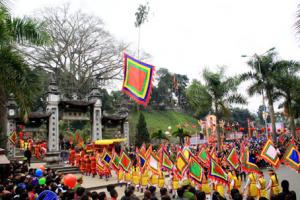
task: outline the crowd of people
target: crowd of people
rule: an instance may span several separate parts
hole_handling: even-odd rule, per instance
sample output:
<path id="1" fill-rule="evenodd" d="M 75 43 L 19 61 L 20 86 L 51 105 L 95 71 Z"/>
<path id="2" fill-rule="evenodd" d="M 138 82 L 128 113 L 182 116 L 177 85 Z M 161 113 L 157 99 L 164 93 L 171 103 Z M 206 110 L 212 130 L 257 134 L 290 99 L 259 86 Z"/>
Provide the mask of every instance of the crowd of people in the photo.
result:
<path id="1" fill-rule="evenodd" d="M 269 182 L 267 182 L 262 172 L 258 173 L 251 172 L 246 174 L 244 170 L 233 170 L 221 162 L 229 153 L 233 146 L 240 154 L 243 143 L 237 140 L 226 144 L 224 144 L 222 150 L 217 151 L 214 146 L 206 146 L 208 152 L 216 152 L 215 159 L 220 162 L 223 169 L 227 174 L 228 180 L 226 184 L 209 178 L 209 169 L 203 166 L 204 173 L 201 184 L 189 179 L 187 174 L 181 178 L 175 175 L 177 173 L 163 171 L 159 174 L 145 172 L 141 173 L 140 169 L 137 167 L 135 151 L 130 151 L 129 156 L 132 160 L 133 164 L 130 171 L 116 171 L 116 176 L 119 184 L 115 187 L 125 187 L 124 194 L 118 194 L 119 189 L 112 186 L 107 187 L 107 191 L 98 193 L 89 191 L 85 188 L 81 186 L 83 182 L 83 178 L 78 178 L 76 186 L 71 188 L 64 184 L 64 175 L 56 172 L 50 168 L 44 169 L 43 173 L 41 177 L 37 177 L 35 173 L 36 169 L 30 168 L 31 151 L 28 147 L 24 154 L 27 159 L 27 163 L 12 162 L 0 175 L 0 199 L 32 200 L 39 199 L 50 199 L 42 192 L 47 191 L 52 195 L 53 199 L 71 200 L 90 199 L 135 200 L 139 199 L 148 200 L 154 200 L 158 199 L 167 200 L 171 199 L 186 200 L 197 200 L 208 199 L 217 200 L 230 199 L 234 200 L 245 199 L 249 200 L 253 199 L 260 200 L 292 200 L 296 199 L 296 193 L 289 190 L 289 182 L 285 180 L 280 181 L 277 176 L 276 171 L 270 168 L 269 173 Z M 107 180 L 112 176 L 113 170 L 104 165 L 100 167 L 98 165 L 97 156 L 93 153 L 86 153 L 84 149 L 78 150 L 71 148 L 69 155 L 69 164 L 78 167 L 83 175 L 98 176 Z M 268 163 L 258 158 L 258 155 L 267 138 L 265 137 L 247 139 L 247 145 L 249 149 L 249 154 L 253 159 L 260 169 L 270 167 Z M 279 140 L 277 148 L 278 155 L 282 155 L 290 139 L 289 137 L 284 137 Z M 169 145 L 168 150 L 171 156 L 176 153 L 176 147 Z M 190 148 L 190 151 L 196 155 L 200 147 Z M 40 181 L 43 178 L 44 182 Z"/>
<path id="2" fill-rule="evenodd" d="M 63 174 L 58 174 L 53 170 L 49 168 L 42 173 L 46 181 L 41 184 L 35 176 L 35 169 L 29 168 L 27 164 L 23 164 L 16 162 L 12 162 L 7 169 L 7 174 L 0 174 L 1 178 L 0 183 L 0 199 L 7 200 L 11 199 L 16 200 L 33 200 L 37 199 L 46 200 L 54 199 L 69 200 L 118 200 L 116 199 L 125 200 L 159 200 L 157 199 L 166 200 L 176 199 L 181 200 L 207 200 L 205 199 L 220 200 L 228 199 L 237 200 L 241 200 L 245 198 L 243 190 L 249 190 L 246 199 L 251 200 L 257 199 L 260 200 L 265 200 L 269 199 L 263 194 L 261 192 L 262 187 L 269 187 L 262 184 L 258 186 L 257 182 L 252 183 L 251 173 L 249 174 L 248 179 L 243 189 L 241 188 L 230 187 L 227 195 L 225 196 L 219 193 L 217 189 L 211 190 L 208 194 L 204 187 L 195 187 L 187 180 L 182 181 L 182 183 L 175 191 L 169 190 L 165 187 L 151 186 L 146 187 L 143 193 L 137 191 L 135 185 L 125 185 L 124 189 L 124 193 L 119 194 L 120 189 L 114 188 L 120 186 L 107 186 L 107 191 L 98 192 L 91 192 L 81 186 L 83 179 L 79 180 L 74 188 L 70 188 L 63 184 Z M 296 193 L 289 190 L 289 183 L 286 179 L 281 182 L 281 189 L 278 184 L 275 188 L 271 186 L 271 192 L 277 190 L 277 194 L 270 197 L 270 200 L 296 200 Z M 55 195 L 53 196 L 43 195 L 42 191 L 48 191 Z M 279 182 L 274 171 L 271 174 L 271 180 L 273 180 L 272 176 L 276 177 L 277 185 Z"/>

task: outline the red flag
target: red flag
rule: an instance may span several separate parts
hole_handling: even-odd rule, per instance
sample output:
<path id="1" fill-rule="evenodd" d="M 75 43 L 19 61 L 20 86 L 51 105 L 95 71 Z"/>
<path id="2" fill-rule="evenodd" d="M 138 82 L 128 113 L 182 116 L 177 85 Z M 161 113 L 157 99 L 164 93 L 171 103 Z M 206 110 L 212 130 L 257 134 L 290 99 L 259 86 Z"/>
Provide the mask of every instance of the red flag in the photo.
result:
<path id="1" fill-rule="evenodd" d="M 69 142 L 72 146 L 73 143 L 73 137 L 74 136 L 70 135 Z"/>
<path id="2" fill-rule="evenodd" d="M 8 137 L 10 138 L 8 138 L 10 142 L 14 145 L 16 144 L 17 139 L 17 135 L 15 131 Z"/>
<path id="3" fill-rule="evenodd" d="M 77 144 L 79 141 L 79 136 L 78 132 L 76 132 L 76 137 L 75 135 L 76 139 L 75 137 Z"/>

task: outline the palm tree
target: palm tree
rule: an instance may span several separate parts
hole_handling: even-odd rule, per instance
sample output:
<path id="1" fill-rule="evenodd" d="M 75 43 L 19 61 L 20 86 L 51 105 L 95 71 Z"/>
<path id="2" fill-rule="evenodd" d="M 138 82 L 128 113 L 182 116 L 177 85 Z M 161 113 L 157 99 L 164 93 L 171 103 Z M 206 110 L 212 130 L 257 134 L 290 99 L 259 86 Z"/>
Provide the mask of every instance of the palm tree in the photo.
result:
<path id="1" fill-rule="evenodd" d="M 231 104 L 247 104 L 246 99 L 242 95 L 237 92 L 237 88 L 240 82 L 238 78 L 230 77 L 226 77 L 224 74 L 224 68 L 220 68 L 218 72 L 212 72 L 207 69 L 203 70 L 203 78 L 205 82 L 205 89 L 210 98 L 212 102 L 212 106 L 211 109 L 214 113 L 216 117 L 216 121 L 217 123 L 222 116 L 229 116 Z M 221 135 L 217 127 L 216 129 L 218 148 L 220 150 L 221 139 Z"/>
<path id="2" fill-rule="evenodd" d="M 275 95 L 278 96 L 283 97 L 284 101 L 280 106 L 280 107 L 284 107 L 285 110 L 289 118 L 289 123 L 292 135 L 296 138 L 295 125 L 295 119 L 296 117 L 299 113 L 299 102 L 300 94 L 299 96 L 300 89 L 300 85 L 299 87 L 300 81 L 299 76 L 297 76 L 298 71 L 299 73 L 300 67 L 300 63 L 294 61 L 290 61 L 282 60 L 283 61 L 278 61 L 275 65 L 277 69 L 278 73 L 274 74 L 274 84 L 278 91 L 276 91 Z"/>
<path id="3" fill-rule="evenodd" d="M 151 134 L 151 139 L 158 139 L 159 141 L 160 144 L 161 142 L 161 140 L 169 140 L 166 134 L 161 131 L 163 130 L 158 130 L 158 131 Z"/>
<path id="4" fill-rule="evenodd" d="M 178 129 L 171 134 L 175 137 L 178 137 L 179 138 L 179 142 L 182 146 L 184 143 L 184 138 L 186 137 L 190 137 L 190 134 L 182 128 L 180 127 L 178 128 L 176 128 Z"/>
<path id="5" fill-rule="evenodd" d="M 240 80 L 242 81 L 246 81 L 251 80 L 252 84 L 249 86 L 248 91 L 249 95 L 252 96 L 255 94 L 260 94 L 261 96 L 265 90 L 267 101 L 268 99 L 268 104 L 270 115 L 272 125 L 273 137 L 273 141 L 276 142 L 276 136 L 275 117 L 274 108 L 273 104 L 277 97 L 276 93 L 276 89 L 274 83 L 274 76 L 277 72 L 278 75 L 278 68 L 275 59 L 276 53 L 272 52 L 268 52 L 268 54 L 263 56 L 255 56 L 256 59 L 254 61 L 252 60 L 248 62 L 249 67 L 250 65 L 251 71 L 244 73 L 240 75 Z"/>
<path id="6" fill-rule="evenodd" d="M 48 40 L 48 36 L 46 32 L 43 31 L 43 24 L 28 18 L 19 19 L 21 18 L 12 18 L 7 5 L 6 1 L 0 1 L 0 130 L 2 133 L 6 133 L 6 110 L 5 105 L 7 97 L 10 93 L 14 94 L 22 113 L 25 114 L 29 112 L 32 97 L 33 97 L 36 91 L 35 89 L 38 84 L 38 77 L 34 70 L 28 67 L 22 56 L 17 49 L 17 46 L 28 43 L 39 45 L 45 44 Z"/>

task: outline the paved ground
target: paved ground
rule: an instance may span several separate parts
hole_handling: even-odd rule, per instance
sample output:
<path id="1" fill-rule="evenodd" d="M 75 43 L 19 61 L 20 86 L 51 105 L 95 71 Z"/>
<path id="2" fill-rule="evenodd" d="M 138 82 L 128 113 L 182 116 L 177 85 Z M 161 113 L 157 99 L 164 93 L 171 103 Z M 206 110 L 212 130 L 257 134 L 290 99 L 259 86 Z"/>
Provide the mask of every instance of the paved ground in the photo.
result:
<path id="1" fill-rule="evenodd" d="M 295 191 L 297 194 L 297 196 L 300 200 L 300 174 L 298 174 L 290 168 L 282 165 L 277 171 L 278 177 L 280 182 L 283 180 L 288 180 L 290 184 L 290 189 Z M 90 176 L 83 176 L 83 187 L 89 188 L 93 187 L 102 186 L 118 183 L 115 175 L 113 173 L 113 177 L 108 180 L 110 181 L 105 181 L 104 179 L 100 179 L 98 176 L 94 178 Z M 125 187 L 121 187 L 116 187 L 116 189 L 120 197 L 123 196 Z M 269 181 L 269 177 L 266 170 L 264 172 L 267 182 Z M 36 163 L 31 166 L 32 167 L 37 167 L 41 165 L 41 163 Z M 139 192 L 135 192 L 137 196 L 141 197 L 144 195 L 143 194 Z M 95 190 L 98 192 L 103 191 L 107 192 L 105 187 L 104 189 Z M 81 176 L 82 175 L 78 174 L 77 177 Z"/>

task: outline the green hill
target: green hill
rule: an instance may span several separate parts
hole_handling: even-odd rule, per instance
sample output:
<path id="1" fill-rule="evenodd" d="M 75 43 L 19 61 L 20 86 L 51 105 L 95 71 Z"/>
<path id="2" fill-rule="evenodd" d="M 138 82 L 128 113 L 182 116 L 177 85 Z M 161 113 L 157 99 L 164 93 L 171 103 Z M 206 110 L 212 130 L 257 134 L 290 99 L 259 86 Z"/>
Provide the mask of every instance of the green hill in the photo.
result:
<path id="1" fill-rule="evenodd" d="M 191 132 L 191 134 L 197 130 L 193 128 L 192 129 L 192 125 L 197 125 L 197 120 L 191 116 L 186 114 L 174 111 L 154 111 L 150 112 L 142 111 L 138 111 L 143 113 L 145 117 L 147 123 L 147 127 L 150 134 L 158 130 L 166 131 L 170 125 L 173 131 L 174 131 L 178 125 L 182 125 L 183 127 Z M 136 125 L 138 121 L 139 112 L 133 112 L 129 114 L 129 121 L 131 137 L 135 137 L 134 136 L 136 132 Z"/>

